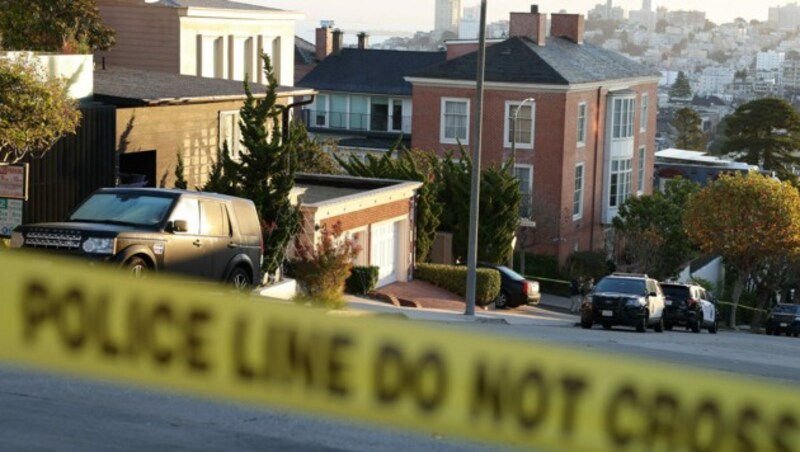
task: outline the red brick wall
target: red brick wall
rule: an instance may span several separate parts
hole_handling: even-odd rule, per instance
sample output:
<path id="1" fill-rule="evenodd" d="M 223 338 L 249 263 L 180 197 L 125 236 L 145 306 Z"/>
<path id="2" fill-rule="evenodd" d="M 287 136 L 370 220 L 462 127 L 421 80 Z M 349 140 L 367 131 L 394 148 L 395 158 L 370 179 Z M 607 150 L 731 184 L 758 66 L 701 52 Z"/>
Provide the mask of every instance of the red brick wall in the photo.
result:
<path id="1" fill-rule="evenodd" d="M 408 216 L 410 212 L 409 200 L 405 199 L 378 206 L 340 215 L 322 220 L 322 225 L 334 225 L 337 221 L 341 221 L 342 230 L 349 230 L 390 219 L 402 216 Z"/>
<path id="2" fill-rule="evenodd" d="M 546 37 L 546 15 L 542 14 L 515 12 L 510 12 L 509 37 L 526 37 L 532 40 L 539 45 L 544 45 Z"/>
<path id="3" fill-rule="evenodd" d="M 584 16 L 580 14 L 551 14 L 551 36 L 556 37 L 566 37 L 577 43 L 582 43 L 584 39 Z"/>

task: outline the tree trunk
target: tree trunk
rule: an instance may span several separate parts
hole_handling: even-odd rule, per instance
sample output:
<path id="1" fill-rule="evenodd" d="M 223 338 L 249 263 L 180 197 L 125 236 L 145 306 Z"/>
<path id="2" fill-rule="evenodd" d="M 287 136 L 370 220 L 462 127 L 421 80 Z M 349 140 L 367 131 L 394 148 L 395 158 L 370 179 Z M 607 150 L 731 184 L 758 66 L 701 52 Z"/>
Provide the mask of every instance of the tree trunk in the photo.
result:
<path id="1" fill-rule="evenodd" d="M 772 294 L 772 290 L 765 286 L 759 285 L 757 291 L 756 304 L 755 308 L 759 310 L 754 312 L 751 322 L 751 331 L 760 331 L 764 320 L 764 316 L 762 311 L 767 304 Z"/>
<path id="2" fill-rule="evenodd" d="M 741 295 L 744 289 L 745 283 L 747 279 L 747 275 L 743 272 L 739 271 L 735 284 L 733 291 L 732 298 L 733 306 L 729 318 L 729 326 L 735 330 L 736 328 L 736 313 Z"/>

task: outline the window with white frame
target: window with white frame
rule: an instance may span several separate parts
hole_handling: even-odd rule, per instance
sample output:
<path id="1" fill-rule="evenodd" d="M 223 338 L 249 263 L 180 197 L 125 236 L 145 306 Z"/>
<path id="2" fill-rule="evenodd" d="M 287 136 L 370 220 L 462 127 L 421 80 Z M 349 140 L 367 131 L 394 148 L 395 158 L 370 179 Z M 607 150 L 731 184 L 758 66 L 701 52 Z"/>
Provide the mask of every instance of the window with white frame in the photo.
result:
<path id="1" fill-rule="evenodd" d="M 649 114 L 649 96 L 647 93 L 643 93 L 641 98 L 640 121 L 640 132 L 645 132 L 647 129 Z"/>
<path id="2" fill-rule="evenodd" d="M 440 121 L 441 125 L 440 134 L 440 142 L 447 144 L 455 144 L 459 142 L 463 144 L 468 144 L 469 140 L 468 136 L 469 132 L 469 99 L 443 98 L 441 102 L 441 116 Z"/>
<path id="3" fill-rule="evenodd" d="M 521 102 L 506 102 L 506 112 L 504 142 L 505 147 L 510 148 L 514 139 L 516 148 L 527 149 L 533 149 L 534 145 L 534 140 L 535 108 L 535 104 L 531 103 L 526 103 L 520 107 Z M 517 114 L 516 123 L 514 120 L 515 111 Z"/>
<path id="4" fill-rule="evenodd" d="M 614 100 L 613 107 L 613 124 L 612 128 L 613 132 L 612 137 L 615 139 L 621 139 L 633 137 L 633 131 L 635 98 L 619 98 Z"/>
<path id="5" fill-rule="evenodd" d="M 640 195 L 644 193 L 645 170 L 646 148 L 644 145 L 639 148 L 638 157 L 637 180 L 637 194 Z"/>
<path id="6" fill-rule="evenodd" d="M 632 159 L 616 159 L 611 161 L 610 181 L 609 190 L 609 207 L 613 208 L 617 208 L 623 204 L 630 194 L 631 186 Z"/>
<path id="7" fill-rule="evenodd" d="M 522 164 L 514 166 L 515 177 L 519 180 L 521 196 L 520 207 L 520 217 L 525 218 L 530 218 L 532 214 L 533 184 L 533 166 L 531 165 Z"/>
<path id="8" fill-rule="evenodd" d="M 239 161 L 241 152 L 243 148 L 241 141 L 239 122 L 239 110 L 232 111 L 223 111 L 219 113 L 219 141 L 221 148 L 224 143 L 228 149 L 230 158 L 235 161 Z"/>
<path id="9" fill-rule="evenodd" d="M 581 102 L 578 106 L 577 129 L 577 143 L 578 147 L 584 146 L 586 141 L 587 125 L 587 105 L 585 102 Z"/>
<path id="10" fill-rule="evenodd" d="M 583 214 L 584 190 L 584 169 L 585 167 L 583 162 L 576 164 L 575 171 L 573 203 L 573 220 L 578 220 L 582 218 Z"/>

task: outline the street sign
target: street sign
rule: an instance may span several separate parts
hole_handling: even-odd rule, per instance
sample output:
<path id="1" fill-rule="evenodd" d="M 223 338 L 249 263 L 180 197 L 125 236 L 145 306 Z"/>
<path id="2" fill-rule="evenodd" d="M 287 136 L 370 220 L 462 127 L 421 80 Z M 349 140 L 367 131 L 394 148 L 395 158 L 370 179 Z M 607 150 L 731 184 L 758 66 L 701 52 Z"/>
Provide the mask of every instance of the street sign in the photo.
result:
<path id="1" fill-rule="evenodd" d="M 27 200 L 27 165 L 0 165 L 0 197 Z"/>
<path id="2" fill-rule="evenodd" d="M 9 237 L 16 226 L 22 224 L 23 205 L 23 201 L 19 199 L 0 198 L 0 236 L 5 237 Z"/>

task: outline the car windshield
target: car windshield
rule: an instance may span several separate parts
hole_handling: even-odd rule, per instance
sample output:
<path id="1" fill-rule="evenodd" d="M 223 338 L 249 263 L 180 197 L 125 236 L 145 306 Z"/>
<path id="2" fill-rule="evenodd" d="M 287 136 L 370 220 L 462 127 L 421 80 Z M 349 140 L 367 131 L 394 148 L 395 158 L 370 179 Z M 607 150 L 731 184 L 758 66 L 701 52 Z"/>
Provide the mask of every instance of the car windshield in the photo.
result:
<path id="1" fill-rule="evenodd" d="M 68 221 L 79 222 L 107 223 L 140 226 L 156 226 L 163 221 L 173 201 L 173 198 L 135 194 L 103 193 L 93 195 L 87 200 L 70 216 Z"/>
<path id="2" fill-rule="evenodd" d="M 596 285 L 594 291 L 597 292 L 610 292 L 630 294 L 641 295 L 646 293 L 646 286 L 644 280 L 624 278 L 604 278 Z"/>
<path id="3" fill-rule="evenodd" d="M 662 284 L 661 286 L 665 297 L 673 299 L 681 300 L 685 300 L 691 298 L 689 287 L 685 286 L 669 285 Z"/>
<path id="4" fill-rule="evenodd" d="M 800 314 L 800 305 L 784 304 L 777 304 L 773 309 L 773 313 L 788 314 Z"/>

